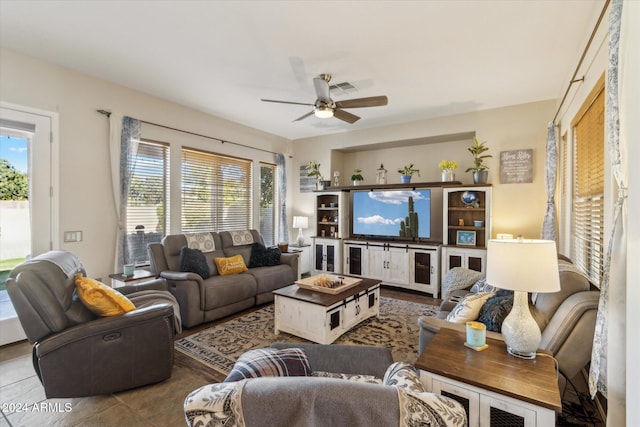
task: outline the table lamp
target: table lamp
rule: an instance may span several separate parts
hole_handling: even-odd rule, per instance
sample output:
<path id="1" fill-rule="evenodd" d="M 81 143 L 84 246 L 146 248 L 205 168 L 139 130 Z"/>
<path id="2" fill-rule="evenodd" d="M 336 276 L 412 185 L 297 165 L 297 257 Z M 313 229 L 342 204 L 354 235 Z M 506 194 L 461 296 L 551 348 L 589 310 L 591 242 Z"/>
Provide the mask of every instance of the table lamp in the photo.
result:
<path id="1" fill-rule="evenodd" d="M 304 243 L 304 238 L 302 230 L 308 228 L 308 217 L 304 216 L 294 216 L 293 219 L 293 228 L 298 228 L 299 232 L 297 238 L 297 244 L 301 247 Z"/>
<path id="2" fill-rule="evenodd" d="M 544 240 L 519 239 L 492 239 L 488 241 L 487 250 L 487 269 L 486 282 L 498 288 L 514 291 L 514 299 L 513 308 L 502 324 L 502 332 L 509 354 L 526 359 L 534 359 L 541 340 L 541 330 L 531 314 L 528 302 L 528 292 L 556 292 L 560 290 L 559 274 L 556 247 L 555 241 Z"/>

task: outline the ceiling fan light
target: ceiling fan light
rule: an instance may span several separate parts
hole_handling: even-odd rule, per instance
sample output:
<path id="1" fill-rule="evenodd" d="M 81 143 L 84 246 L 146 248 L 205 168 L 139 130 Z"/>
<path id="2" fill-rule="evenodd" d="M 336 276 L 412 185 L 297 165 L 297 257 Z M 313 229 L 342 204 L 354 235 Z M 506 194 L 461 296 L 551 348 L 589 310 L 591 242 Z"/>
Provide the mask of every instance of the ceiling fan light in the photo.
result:
<path id="1" fill-rule="evenodd" d="M 333 109 L 329 107 L 323 106 L 319 106 L 321 107 L 315 107 L 314 111 L 314 115 L 319 118 L 326 118 L 333 117 L 334 113 Z"/>

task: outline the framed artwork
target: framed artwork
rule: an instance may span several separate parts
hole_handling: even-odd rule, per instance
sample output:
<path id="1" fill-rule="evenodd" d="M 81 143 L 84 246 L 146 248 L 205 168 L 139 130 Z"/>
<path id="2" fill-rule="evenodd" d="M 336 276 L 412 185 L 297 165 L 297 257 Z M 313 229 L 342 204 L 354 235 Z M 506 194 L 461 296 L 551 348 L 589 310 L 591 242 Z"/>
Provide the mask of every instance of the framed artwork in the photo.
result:
<path id="1" fill-rule="evenodd" d="M 299 174 L 300 180 L 300 193 L 311 192 L 316 189 L 316 176 L 308 176 L 308 172 L 306 168 L 306 164 L 304 165 L 300 165 L 300 170 Z"/>
<path id="2" fill-rule="evenodd" d="M 466 231 L 458 230 L 456 238 L 456 244 L 462 246 L 476 246 L 476 231 Z"/>

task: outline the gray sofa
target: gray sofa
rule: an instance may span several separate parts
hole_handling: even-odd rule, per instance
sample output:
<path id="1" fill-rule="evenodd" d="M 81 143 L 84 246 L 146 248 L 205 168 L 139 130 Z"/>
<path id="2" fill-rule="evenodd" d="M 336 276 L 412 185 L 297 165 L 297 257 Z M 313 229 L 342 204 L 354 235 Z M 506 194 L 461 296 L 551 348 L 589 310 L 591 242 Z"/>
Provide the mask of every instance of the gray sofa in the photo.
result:
<path id="1" fill-rule="evenodd" d="M 188 328 L 202 323 L 212 321 L 241 311 L 253 306 L 273 301 L 272 290 L 293 284 L 297 277 L 298 263 L 298 254 L 283 253 L 280 258 L 280 265 L 275 265 L 249 268 L 247 272 L 229 275 L 220 275 L 213 258 L 229 257 L 240 254 L 248 267 L 251 256 L 252 243 L 264 244 L 264 240 L 257 230 L 248 230 L 251 237 L 240 242 L 234 241 L 234 232 L 227 231 L 210 233 L 215 244 L 214 250 L 204 253 L 211 277 L 204 279 L 194 272 L 180 272 L 180 250 L 188 244 L 184 234 L 170 235 L 165 236 L 161 243 L 152 243 L 148 245 L 152 272 L 167 280 L 170 291 L 178 301 L 183 325 Z"/>
<path id="2" fill-rule="evenodd" d="M 565 378 L 572 379 L 590 360 L 600 292 L 593 290 L 587 278 L 576 269 L 567 257 L 559 256 L 560 292 L 538 294 L 534 304 L 530 300 L 530 310 L 542 332 L 540 349 L 550 351 L 558 362 L 560 391 L 565 390 Z M 471 291 L 467 290 L 456 290 L 451 293 L 449 298 L 442 303 L 438 314 L 434 317 L 419 317 L 419 354 L 423 352 L 428 344 L 442 327 L 465 331 L 465 325 L 448 322 L 445 318 L 456 305 L 456 301 L 461 299 Z M 487 337 L 502 340 L 502 335 L 497 332 L 487 331 Z"/>
<path id="3" fill-rule="evenodd" d="M 416 390 L 412 380 L 401 384 L 404 373 L 398 375 L 399 380 L 385 378 L 388 369 L 393 362 L 390 351 L 386 348 L 363 346 L 275 343 L 272 348 L 301 348 L 305 353 L 312 371 L 358 375 L 358 380 L 330 377 L 304 376 L 274 376 L 245 379 L 235 382 L 227 382 L 206 385 L 189 394 L 185 400 L 185 417 L 189 426 L 212 425 L 214 419 L 219 425 L 240 426 L 347 426 L 351 427 L 428 425 L 433 426 L 467 426 L 466 412 L 459 403 L 443 396 Z M 374 376 L 381 382 L 377 384 L 369 382 L 362 375 Z M 382 384 L 383 378 L 387 380 L 387 385 Z"/>

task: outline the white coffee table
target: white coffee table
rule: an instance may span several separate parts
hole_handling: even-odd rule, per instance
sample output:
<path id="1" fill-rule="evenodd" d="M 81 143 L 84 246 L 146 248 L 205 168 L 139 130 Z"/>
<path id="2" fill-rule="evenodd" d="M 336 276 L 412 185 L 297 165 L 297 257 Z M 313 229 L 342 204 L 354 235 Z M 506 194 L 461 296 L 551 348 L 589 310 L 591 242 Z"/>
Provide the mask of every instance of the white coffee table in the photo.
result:
<path id="1" fill-rule="evenodd" d="M 330 344 L 343 334 L 366 319 L 379 315 L 380 281 L 364 278 L 362 283 L 335 295 L 304 289 L 295 284 L 274 291 L 274 331 L 277 336 L 282 331 L 321 344 Z"/>

